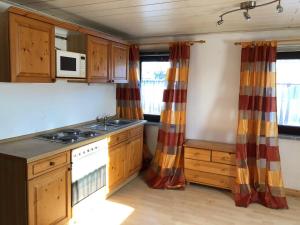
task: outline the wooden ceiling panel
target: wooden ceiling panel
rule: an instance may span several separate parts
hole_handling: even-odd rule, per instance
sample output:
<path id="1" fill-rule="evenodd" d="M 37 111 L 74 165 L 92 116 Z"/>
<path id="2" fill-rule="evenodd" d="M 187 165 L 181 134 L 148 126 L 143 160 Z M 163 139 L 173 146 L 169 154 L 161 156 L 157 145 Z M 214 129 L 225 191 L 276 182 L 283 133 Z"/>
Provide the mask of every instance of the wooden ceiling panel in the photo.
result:
<path id="1" fill-rule="evenodd" d="M 221 26 L 216 26 L 216 22 L 220 14 L 237 7 L 242 0 L 212 0 L 208 1 L 192 0 L 84 0 L 12 0 L 12 1 L 43 12 L 55 16 L 74 22 L 111 32 L 134 38 L 140 37 L 185 34 L 232 31 L 248 31 L 269 29 L 279 29 L 293 27 L 300 27 L 300 0 L 282 0 L 284 11 L 281 15 L 276 12 L 276 3 L 268 6 L 254 9 L 249 11 L 252 18 L 250 21 L 245 21 L 241 11 L 224 16 L 224 24 Z M 270 0 L 257 0 L 257 4 L 265 3 Z"/>

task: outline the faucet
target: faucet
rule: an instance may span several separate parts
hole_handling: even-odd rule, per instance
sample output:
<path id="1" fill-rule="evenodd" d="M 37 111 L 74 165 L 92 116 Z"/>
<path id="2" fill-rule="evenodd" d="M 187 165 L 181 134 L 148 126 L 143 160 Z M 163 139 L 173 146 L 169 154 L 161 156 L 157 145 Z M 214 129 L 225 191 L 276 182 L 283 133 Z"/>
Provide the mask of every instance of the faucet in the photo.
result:
<path id="1" fill-rule="evenodd" d="M 104 122 L 102 123 L 106 126 L 108 121 L 110 120 L 110 116 L 109 115 L 105 115 L 101 117 L 99 116 L 96 117 L 96 121 L 99 122 Z"/>

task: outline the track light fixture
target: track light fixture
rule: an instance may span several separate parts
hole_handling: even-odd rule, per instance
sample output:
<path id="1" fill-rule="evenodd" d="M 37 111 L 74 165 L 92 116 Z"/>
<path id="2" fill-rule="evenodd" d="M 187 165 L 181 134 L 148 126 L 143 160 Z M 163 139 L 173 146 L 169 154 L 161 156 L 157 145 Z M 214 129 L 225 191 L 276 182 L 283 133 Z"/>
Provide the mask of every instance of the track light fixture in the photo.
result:
<path id="1" fill-rule="evenodd" d="M 248 12 L 248 10 L 243 12 L 244 17 L 248 22 L 251 18 L 251 17 Z"/>
<path id="2" fill-rule="evenodd" d="M 276 5 L 276 10 L 278 13 L 282 13 L 283 12 L 283 8 L 281 4 L 281 0 L 274 0 L 272 1 L 258 5 L 257 6 L 256 1 L 248 1 L 242 2 L 241 1 L 240 6 L 238 9 L 234 9 L 226 12 L 220 15 L 219 18 L 221 18 L 217 21 L 217 25 L 219 25 L 223 24 L 224 20 L 223 21 L 223 16 L 234 12 L 243 10 L 244 11 L 243 14 L 244 18 L 248 21 L 252 18 L 251 17 L 249 13 L 249 10 L 259 7 L 260 7 L 272 4 L 278 2 L 277 7 Z"/>

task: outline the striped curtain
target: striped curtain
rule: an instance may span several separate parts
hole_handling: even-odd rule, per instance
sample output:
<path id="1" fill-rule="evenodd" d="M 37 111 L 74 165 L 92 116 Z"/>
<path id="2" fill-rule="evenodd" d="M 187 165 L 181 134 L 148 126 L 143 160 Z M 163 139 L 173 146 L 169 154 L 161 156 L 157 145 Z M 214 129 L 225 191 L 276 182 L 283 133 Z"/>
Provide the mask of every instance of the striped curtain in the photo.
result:
<path id="1" fill-rule="evenodd" d="M 189 66 L 190 48 L 188 43 L 173 43 L 170 48 L 170 61 L 171 65 L 167 75 L 167 87 L 164 91 L 163 97 L 164 107 L 161 113 L 161 126 L 158 135 L 158 141 L 154 158 L 151 166 L 145 174 L 146 181 L 150 187 L 162 189 L 183 189 L 185 186 L 185 181 L 183 169 L 183 144 L 185 136 L 186 112 L 187 87 Z"/>
<path id="2" fill-rule="evenodd" d="M 240 85 L 239 104 L 239 117 L 237 135 L 237 175 L 235 188 L 234 192 L 236 205 L 246 207 L 252 202 L 260 203 L 270 208 L 288 208 L 285 196 L 281 170 L 280 158 L 278 144 L 278 133 L 276 97 L 276 58 L 277 42 L 272 42 L 255 42 L 242 44 Z"/>
<path id="3" fill-rule="evenodd" d="M 135 45 L 131 45 L 129 52 L 129 72 L 128 83 L 124 84 L 118 84 L 116 92 L 117 104 L 117 114 L 120 118 L 129 119 L 143 119 L 143 112 L 141 106 L 141 100 L 139 84 L 139 47 Z"/>

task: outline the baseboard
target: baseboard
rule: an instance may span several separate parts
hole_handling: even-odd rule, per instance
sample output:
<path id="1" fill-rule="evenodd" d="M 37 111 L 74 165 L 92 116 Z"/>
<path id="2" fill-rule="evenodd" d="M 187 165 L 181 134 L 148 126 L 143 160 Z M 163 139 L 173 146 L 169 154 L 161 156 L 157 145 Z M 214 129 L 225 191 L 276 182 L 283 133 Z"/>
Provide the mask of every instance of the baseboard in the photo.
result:
<path id="1" fill-rule="evenodd" d="M 294 197 L 300 197 L 300 190 L 291 189 L 289 188 L 285 188 L 286 195 Z"/>

